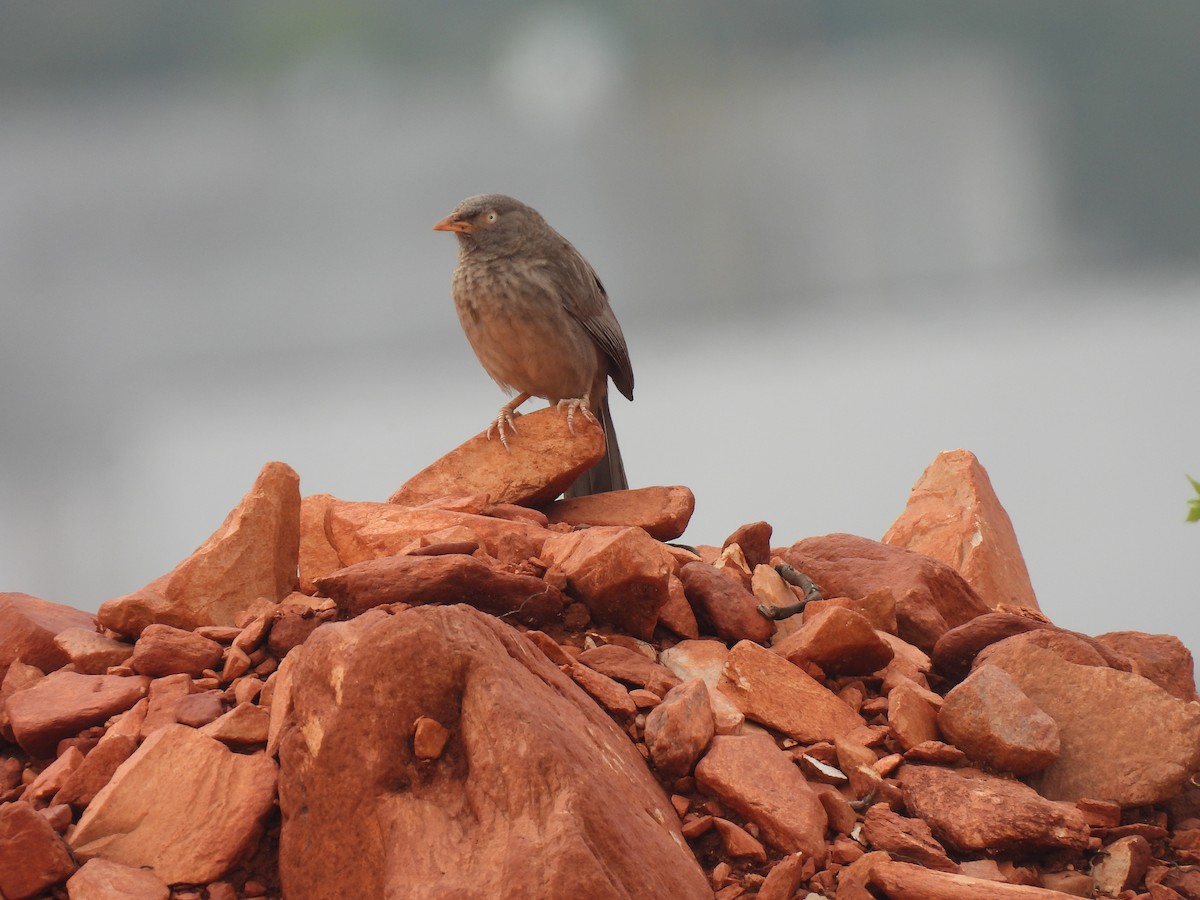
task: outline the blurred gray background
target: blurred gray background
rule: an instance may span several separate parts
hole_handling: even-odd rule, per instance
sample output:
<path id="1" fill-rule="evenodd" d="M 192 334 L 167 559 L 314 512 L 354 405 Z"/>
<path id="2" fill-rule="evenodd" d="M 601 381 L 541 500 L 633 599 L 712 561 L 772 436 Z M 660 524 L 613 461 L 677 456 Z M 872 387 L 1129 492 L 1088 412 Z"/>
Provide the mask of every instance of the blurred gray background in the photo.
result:
<path id="1" fill-rule="evenodd" d="M 715 544 L 744 521 L 771 521 L 778 544 L 839 530 L 878 538 L 903 508 L 911 485 L 940 450 L 964 446 L 979 455 L 1015 524 L 1042 607 L 1058 624 L 1092 633 L 1125 628 L 1177 634 L 1200 651 L 1200 526 L 1186 525 L 1187 473 L 1200 477 L 1200 115 L 1200 5 L 1191 0 L 944 2 L 575 3 L 457 0 L 444 3 L 128 2 L 4 4 L 0 23 L 0 586 L 91 609 L 166 572 L 212 532 L 270 458 L 291 463 L 307 492 L 381 501 L 415 471 L 484 427 L 504 398 L 479 367 L 459 330 L 448 293 L 455 241 L 429 228 L 467 194 L 501 190 L 531 203 L 582 250 L 604 279 L 627 337 L 637 377 L 637 402 L 613 401 L 631 482 L 688 484 L 698 497 L 688 541 Z"/>

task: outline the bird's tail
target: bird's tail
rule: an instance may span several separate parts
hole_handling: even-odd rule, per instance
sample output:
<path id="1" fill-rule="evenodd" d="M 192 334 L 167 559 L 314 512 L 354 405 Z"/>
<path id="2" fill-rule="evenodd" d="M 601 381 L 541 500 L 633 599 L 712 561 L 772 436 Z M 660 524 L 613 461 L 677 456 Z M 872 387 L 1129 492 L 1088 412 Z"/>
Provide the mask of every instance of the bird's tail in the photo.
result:
<path id="1" fill-rule="evenodd" d="M 578 477 L 564 495 L 568 498 L 584 496 L 610 491 L 627 489 L 628 485 L 621 454 L 610 412 L 607 391 L 602 396 L 598 409 L 593 410 L 604 429 L 606 448 L 605 456 L 601 460 Z"/>

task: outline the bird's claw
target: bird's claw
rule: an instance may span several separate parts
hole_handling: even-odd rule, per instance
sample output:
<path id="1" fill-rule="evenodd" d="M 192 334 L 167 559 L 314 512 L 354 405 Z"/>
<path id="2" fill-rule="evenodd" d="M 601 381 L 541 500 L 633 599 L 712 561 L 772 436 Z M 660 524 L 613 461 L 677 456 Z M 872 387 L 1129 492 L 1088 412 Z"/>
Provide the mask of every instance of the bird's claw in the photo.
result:
<path id="1" fill-rule="evenodd" d="M 565 406 L 567 418 L 568 429 L 571 434 L 575 436 L 574 422 L 576 411 L 582 411 L 585 418 L 598 425 L 599 421 L 591 411 L 587 398 L 560 399 L 557 404 L 557 409 L 561 413 Z"/>
<path id="2" fill-rule="evenodd" d="M 489 424 L 486 434 L 487 440 L 491 441 L 493 434 L 497 434 L 502 445 L 505 449 L 509 449 L 508 436 L 509 430 L 513 435 L 518 433 L 515 423 L 515 419 L 522 414 L 506 408 L 502 408 L 494 421 Z"/>

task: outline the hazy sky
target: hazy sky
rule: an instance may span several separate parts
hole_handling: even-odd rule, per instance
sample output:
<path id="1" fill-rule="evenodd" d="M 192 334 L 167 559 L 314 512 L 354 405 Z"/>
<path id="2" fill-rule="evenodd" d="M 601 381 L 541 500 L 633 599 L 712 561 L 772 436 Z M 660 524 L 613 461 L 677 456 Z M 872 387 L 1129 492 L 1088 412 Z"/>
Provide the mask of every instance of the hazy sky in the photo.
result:
<path id="1" fill-rule="evenodd" d="M 213 6 L 186 30 L 132 2 L 105 22 L 22 11 L 25 40 L 0 39 L 0 254 L 0 586 L 90 608 L 161 575 L 210 534 L 269 458 L 293 464 L 306 491 L 381 501 L 411 474 L 485 425 L 504 398 L 477 365 L 457 327 L 448 293 L 455 242 L 429 227 L 467 194 L 498 189 L 535 204 L 598 268 L 624 327 L 637 379 L 636 403 L 613 402 L 631 482 L 689 484 L 699 501 L 689 541 L 717 543 L 744 521 L 770 520 L 779 544 L 838 530 L 879 537 L 903 507 L 910 486 L 939 450 L 965 446 L 978 454 L 1013 520 L 1044 610 L 1058 623 L 1092 633 L 1125 628 L 1178 633 L 1199 649 L 1200 527 L 1186 525 L 1187 473 L 1200 477 L 1194 338 L 1200 331 L 1196 245 L 1195 179 L 1177 176 L 1194 138 L 1175 103 L 1195 96 L 1195 52 L 1181 53 L 1164 3 L 1134 28 L 1112 4 L 1082 6 L 1070 30 L 1044 7 L 1015 4 L 1017 25 L 976 13 L 919 19 L 842 16 L 828 3 L 772 11 L 774 31 L 714 17 L 671 30 L 635 11 L 499 4 L 466 33 L 425 17 L 406 30 L 382 8 L 347 19 L 322 5 Z"/>

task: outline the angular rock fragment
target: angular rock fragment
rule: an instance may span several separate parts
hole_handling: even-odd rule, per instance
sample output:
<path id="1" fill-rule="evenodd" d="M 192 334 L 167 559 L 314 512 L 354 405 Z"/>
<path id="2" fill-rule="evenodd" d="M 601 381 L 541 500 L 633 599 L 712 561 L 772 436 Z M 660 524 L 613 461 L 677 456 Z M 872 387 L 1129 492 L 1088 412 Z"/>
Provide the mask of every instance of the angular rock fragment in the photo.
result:
<path id="1" fill-rule="evenodd" d="M 633 717 L 637 711 L 636 706 L 626 689 L 617 681 L 580 663 L 576 662 L 569 665 L 566 669 L 567 674 L 597 702 L 612 714 L 621 717 Z"/>
<path id="2" fill-rule="evenodd" d="M 660 661 L 684 681 L 699 677 L 705 682 L 713 712 L 716 734 L 728 734 L 738 731 L 745 717 L 733 701 L 717 689 L 730 650 L 721 642 L 709 639 L 683 641 L 660 653 Z"/>
<path id="3" fill-rule="evenodd" d="M 1072 895 L 1033 886 L 1002 883 L 966 875 L 930 870 L 910 863 L 892 860 L 872 865 L 869 883 L 880 889 L 889 900 L 1071 900 Z"/>
<path id="4" fill-rule="evenodd" d="M 105 626 L 120 634 L 138 636 L 148 624 L 160 623 L 191 630 L 202 625 L 232 624 L 238 613 L 262 597 L 275 602 L 296 588 L 299 539 L 299 477 L 284 463 L 272 462 L 265 465 L 251 489 L 227 517 L 221 526 L 190 556 L 170 572 L 133 593 L 103 603 L 96 618 Z"/>
<path id="5" fill-rule="evenodd" d="M 1142 882 L 1153 857 L 1151 846 L 1145 838 L 1138 834 L 1118 839 L 1105 846 L 1091 866 L 1090 873 L 1096 889 L 1101 896 L 1114 897 L 1123 891 L 1131 889 Z"/>
<path id="6" fill-rule="evenodd" d="M 1060 752 L 1056 761 L 1028 779 L 1043 796 L 1057 800 L 1098 799 L 1112 801 L 1125 807 L 1154 804 L 1175 796 L 1188 778 L 1200 768 L 1200 704 L 1184 702 L 1143 677 L 1105 667 L 1069 662 L 1056 652 L 1028 643 L 1012 644 L 1004 654 L 992 653 L 988 661 L 1004 669 L 1030 699 L 1059 726 Z"/>
<path id="7" fill-rule="evenodd" d="M 929 827 L 924 821 L 901 816 L 890 809 L 886 803 L 878 803 L 870 807 L 864 818 L 862 836 L 871 847 L 888 852 L 894 856 L 915 862 L 927 868 L 956 873 L 960 867 L 948 857 L 944 848 L 933 836 Z"/>
<path id="8" fill-rule="evenodd" d="M 462 538 L 469 536 L 490 556 L 502 562 L 522 562 L 541 553 L 542 546 L 551 533 L 539 525 L 469 512 L 429 507 L 409 507 L 383 503 L 333 501 L 323 506 L 323 513 L 315 511 L 308 527 L 319 530 L 319 537 L 327 542 L 343 567 L 368 560 L 404 553 L 431 534 L 439 532 L 452 532 Z"/>
<path id="9" fill-rule="evenodd" d="M 67 847 L 48 821 L 27 802 L 17 801 L 0 805 L 0 895 L 11 900 L 31 900 L 44 895 L 45 891 L 65 881 L 76 869 Z"/>
<path id="10" fill-rule="evenodd" d="M 730 652 L 717 688 L 734 702 L 746 717 L 775 729 L 802 743 L 836 739 L 864 725 L 864 720 L 841 699 L 804 672 L 775 653 L 749 641 L 740 641 Z"/>
<path id="11" fill-rule="evenodd" d="M 679 572 L 686 596 L 700 622 L 708 626 L 709 632 L 727 641 L 749 640 L 759 643 L 767 642 L 775 630 L 775 624 L 757 611 L 758 601 L 751 592 L 706 563 L 692 562 L 683 566 Z"/>
<path id="12" fill-rule="evenodd" d="M 151 680 L 143 676 L 126 677 L 120 676 L 84 675 L 57 670 L 36 682 L 33 686 L 11 695 L 5 704 L 16 740 L 30 754 L 37 757 L 52 756 L 58 742 L 129 708 L 146 694 Z"/>
<path id="13" fill-rule="evenodd" d="M 694 510 L 695 499 L 691 490 L 683 486 L 651 487 L 613 491 L 587 496 L 558 500 L 543 509 L 549 522 L 573 525 L 608 526 L 637 526 L 643 528 L 651 537 L 661 541 L 674 540 L 684 533 Z"/>
<path id="14" fill-rule="evenodd" d="M 646 688 L 658 688 L 664 693 L 679 684 L 680 680 L 671 670 L 636 651 L 614 644 L 608 644 L 585 650 L 578 657 L 578 661 L 610 677 L 630 685 Z"/>
<path id="15" fill-rule="evenodd" d="M 941 736 L 938 727 L 938 711 L 924 694 L 928 693 L 912 682 L 905 680 L 892 689 L 888 695 L 888 722 L 890 730 L 904 749 L 909 750 L 926 742 L 938 741 Z"/>
<path id="16" fill-rule="evenodd" d="M 789 853 L 800 852 L 820 863 L 824 860 L 826 851 L 824 836 L 827 820 L 823 806 L 805 779 L 769 736 L 761 732 L 742 735 L 719 735 L 714 737 L 709 750 L 697 765 L 695 775 L 697 783 L 746 819 L 759 827 L 765 840 L 776 848 Z"/>
<path id="17" fill-rule="evenodd" d="M 56 635 L 70 628 L 80 628 L 95 632 L 95 619 L 91 614 L 63 605 L 22 593 L 0 593 L 0 682 L 4 678 L 11 663 L 18 659 L 47 673 L 69 663 L 69 656 L 55 641 Z"/>
<path id="18" fill-rule="evenodd" d="M 1014 635 L 1041 629 L 1052 628 L 1050 624 L 1039 619 L 1003 612 L 988 612 L 946 632 L 937 642 L 931 655 L 934 668 L 948 677 L 961 679 L 970 669 L 977 656 L 984 648 Z"/>
<path id="19" fill-rule="evenodd" d="M 220 878 L 254 844 L 263 820 L 274 805 L 277 771 L 274 761 L 263 755 L 236 755 L 220 743 L 188 727 L 176 724 L 166 726 L 153 733 L 121 767 L 86 809 L 70 839 L 76 856 L 83 861 L 97 856 L 135 868 L 148 867 L 165 883 L 206 883 Z"/>
<path id="20" fill-rule="evenodd" d="M 773 532 L 772 526 L 763 520 L 739 526 L 723 543 L 722 549 L 726 549 L 735 543 L 740 547 L 748 566 L 751 570 L 760 565 L 769 564 L 771 557 L 771 548 L 770 543 Z"/>
<path id="21" fill-rule="evenodd" d="M 59 632 L 54 639 L 55 643 L 68 657 L 75 671 L 81 674 L 106 674 L 109 667 L 122 665 L 128 660 L 134 650 L 132 646 L 97 633 L 94 628 L 72 627 Z"/>
<path id="22" fill-rule="evenodd" d="M 940 841 L 961 852 L 1008 851 L 1030 852 L 1049 849 L 1083 850 L 1088 844 L 1090 830 L 1082 815 L 1074 806 L 1045 799 L 1023 784 L 969 769 L 952 770 L 939 767 L 906 765 L 900 772 L 899 780 L 909 812 L 927 822 Z"/>
<path id="23" fill-rule="evenodd" d="M 1097 641 L 1129 659 L 1133 665 L 1132 671 L 1152 681 L 1173 695 L 1185 701 L 1197 700 L 1194 662 L 1191 652 L 1176 636 L 1161 634 L 1149 634 L 1132 631 L 1108 632 L 1096 637 Z"/>
<path id="24" fill-rule="evenodd" d="M 71 900 L 168 900 L 171 891 L 152 871 L 128 866 L 97 857 L 84 864 L 67 882 L 68 893 Z"/>
<path id="25" fill-rule="evenodd" d="M 651 538 L 640 528 L 599 526 L 569 533 L 552 535 L 542 547 L 541 559 L 566 578 L 566 592 L 586 605 L 595 621 L 616 625 L 636 637 L 650 639 L 658 619 L 658 611 L 667 602 L 672 562 L 660 543 Z"/>
<path id="26" fill-rule="evenodd" d="M 1011 520 L 999 501 L 984 468 L 973 454 L 965 449 L 941 452 L 913 487 L 906 508 L 881 539 L 885 543 L 915 551 L 945 562 L 957 570 L 980 598 L 992 609 L 1002 605 L 1038 609 L 1036 598 Z"/>
<path id="27" fill-rule="evenodd" d="M 748 718 L 786 734 L 803 744 L 838 738 L 866 724 L 861 717 L 837 695 L 779 655 L 750 641 L 740 641 L 731 650 L 716 688 L 733 701 Z"/>
<path id="28" fill-rule="evenodd" d="M 134 646 L 129 665 L 137 673 L 156 677 L 182 673 L 197 676 L 207 669 L 215 668 L 221 660 L 223 651 L 220 644 L 195 633 L 163 624 L 152 624 L 145 627 Z"/>
<path id="29" fill-rule="evenodd" d="M 444 496 L 457 496 L 485 493 L 493 503 L 509 503 L 536 506 L 549 502 L 566 490 L 577 477 L 603 457 L 605 446 L 603 430 L 594 420 L 576 416 L 573 433 L 568 429 L 566 417 L 553 406 L 520 416 L 517 431 L 504 447 L 499 440 L 489 440 L 486 431 L 474 436 L 412 477 L 388 499 L 391 504 L 416 506 Z"/>
<path id="30" fill-rule="evenodd" d="M 829 675 L 870 674 L 883 668 L 893 659 L 894 651 L 877 633 L 866 617 L 850 609 L 833 607 L 812 620 L 806 615 L 802 627 L 774 646 L 775 651 L 797 666 L 807 660 L 818 665 Z"/>
<path id="31" fill-rule="evenodd" d="M 799 541 L 780 553 L 782 559 L 814 580 L 825 596 L 861 599 L 880 589 L 889 589 L 895 598 L 899 637 L 928 652 L 944 632 L 988 611 L 987 607 L 957 571 L 945 563 L 924 555 L 853 535 L 832 534 Z"/>
<path id="32" fill-rule="evenodd" d="M 665 777 L 676 778 L 687 775 L 708 746 L 715 733 L 715 725 L 707 687 L 701 678 L 693 678 L 671 689 L 659 704 L 647 715 L 644 730 L 646 745 L 656 769 Z"/>
<path id="33" fill-rule="evenodd" d="M 414 885 L 435 885 L 440 896 L 575 898 L 660 897 L 711 897 L 707 882 L 678 829 L 676 813 L 626 735 L 532 644 L 503 623 L 463 606 L 410 608 L 392 616 L 373 610 L 350 622 L 324 627 L 287 657 L 291 685 L 280 747 L 283 826 L 280 842 L 280 872 L 284 895 L 290 899 L 389 896 Z M 416 760 L 409 741 L 411 725 L 424 714 L 456 734 L 436 761 Z"/>
<path id="34" fill-rule="evenodd" d="M 560 619 L 566 600 L 559 590 L 543 579 L 495 568 L 471 556 L 452 554 L 440 556 L 395 556 L 361 562 L 316 579 L 316 587 L 322 594 L 335 600 L 340 608 L 353 616 L 385 603 L 466 603 L 499 616 L 512 616 L 528 624 L 543 624 Z"/>
<path id="35" fill-rule="evenodd" d="M 984 665 L 973 671 L 971 675 L 948 693 L 938 715 L 938 724 L 948 739 L 974 760 L 991 768 L 1020 775 L 1028 775 L 1045 768 L 1058 758 L 1060 747 L 1058 727 L 1054 720 L 1028 698 L 1005 671 L 993 665 Z"/>

